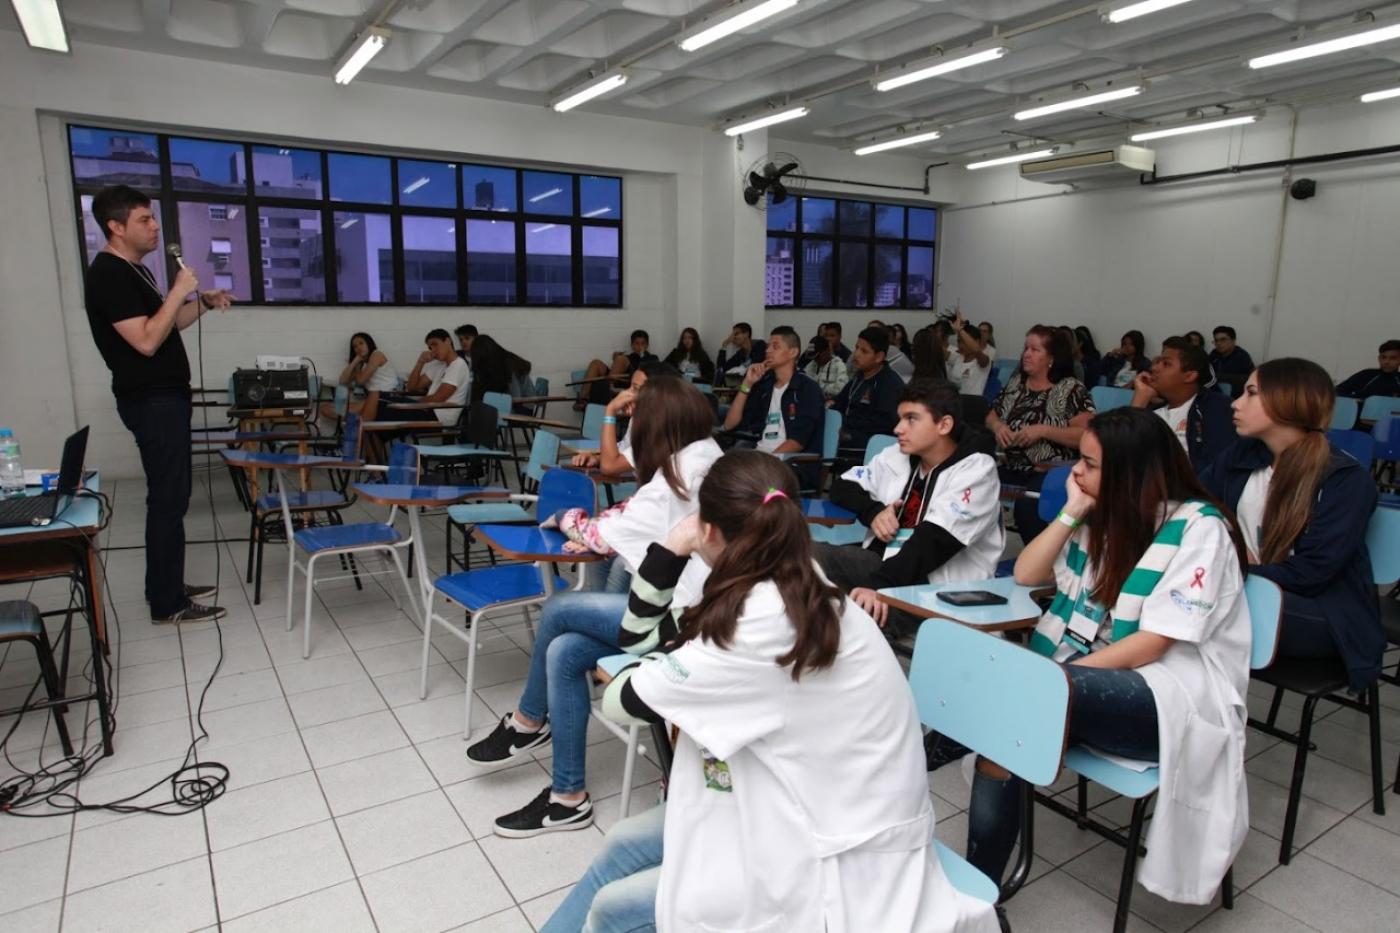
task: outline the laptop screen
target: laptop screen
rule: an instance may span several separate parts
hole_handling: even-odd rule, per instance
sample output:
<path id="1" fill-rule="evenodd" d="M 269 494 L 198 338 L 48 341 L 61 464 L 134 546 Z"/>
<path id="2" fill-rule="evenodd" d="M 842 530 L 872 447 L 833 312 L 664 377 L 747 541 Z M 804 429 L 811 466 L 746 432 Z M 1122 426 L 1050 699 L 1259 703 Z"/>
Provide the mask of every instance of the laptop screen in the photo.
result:
<path id="1" fill-rule="evenodd" d="M 56 491 L 60 495 L 71 496 L 75 494 L 81 479 L 89 431 L 89 427 L 85 426 L 65 440 Z"/>

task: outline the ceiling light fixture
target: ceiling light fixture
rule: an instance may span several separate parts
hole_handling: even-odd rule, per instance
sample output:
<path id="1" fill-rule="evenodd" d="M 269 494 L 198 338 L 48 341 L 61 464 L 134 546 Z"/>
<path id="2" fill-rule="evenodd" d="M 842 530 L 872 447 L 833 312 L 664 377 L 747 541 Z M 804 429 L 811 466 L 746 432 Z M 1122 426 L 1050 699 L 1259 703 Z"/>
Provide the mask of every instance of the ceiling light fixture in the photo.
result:
<path id="1" fill-rule="evenodd" d="M 585 212 L 582 216 L 586 218 L 596 217 L 611 212 L 611 207 L 604 206 Z"/>
<path id="2" fill-rule="evenodd" d="M 1400 98 L 1400 87 L 1394 87 L 1389 89 L 1365 93 L 1360 96 L 1360 101 L 1364 103 L 1371 103 L 1396 98 Z"/>
<path id="3" fill-rule="evenodd" d="M 931 131 L 912 135 L 897 137 L 868 145 L 854 150 L 855 155 L 862 156 L 899 148 L 911 146 L 938 139 L 942 134 L 938 131 Z"/>
<path id="4" fill-rule="evenodd" d="M 567 91 L 564 95 L 551 102 L 550 107 L 557 112 L 564 113 L 584 103 L 618 88 L 625 84 L 629 77 L 624 71 L 614 71 L 598 79 L 593 79 Z"/>
<path id="5" fill-rule="evenodd" d="M 794 7 L 800 0 L 747 0 L 725 10 L 721 18 L 709 25 L 702 25 L 698 30 L 680 38 L 677 43 L 683 51 L 692 52 Z"/>
<path id="6" fill-rule="evenodd" d="M 421 176 L 401 190 L 403 195 L 410 195 L 424 186 L 430 183 L 430 179 L 426 176 Z"/>
<path id="7" fill-rule="evenodd" d="M 1130 140 L 1134 142 L 1139 142 L 1181 135 L 1185 135 L 1236 126 L 1251 124 L 1257 121 L 1258 115 L 1247 115 L 1221 119 L 1197 122 L 1169 128 L 1141 132 L 1131 135 Z"/>
<path id="8" fill-rule="evenodd" d="M 1400 23 L 1385 26 L 1300 46 L 1250 59 L 1248 64 L 1251 69 L 1259 69 L 1354 49 L 1393 40 L 1400 39 Z"/>
<path id="9" fill-rule="evenodd" d="M 391 35 L 389 30 L 379 27 L 370 27 L 360 34 L 337 63 L 334 79 L 337 84 L 349 84 L 358 74 L 384 47 Z"/>
<path id="10" fill-rule="evenodd" d="M 1018 163 L 1051 156 L 1058 152 L 1058 148 L 1053 147 L 1027 152 L 1019 152 L 1006 156 L 983 160 L 966 164 L 965 168 L 969 170 L 977 170 L 999 166 Z"/>
<path id="11" fill-rule="evenodd" d="M 56 0 L 12 0 L 12 4 L 27 43 L 34 48 L 67 53 L 70 49 L 62 17 Z"/>
<path id="12" fill-rule="evenodd" d="M 1105 19 L 1111 23 L 1117 24 L 1187 3 L 1191 0 L 1142 0 L 1142 2 L 1133 3 L 1113 10 L 1106 14 Z"/>
<path id="13" fill-rule="evenodd" d="M 1004 46 L 997 46 L 969 54 L 951 58 L 939 56 L 914 62 L 902 67 L 893 77 L 874 80 L 874 90 L 884 92 L 951 72 L 1000 59 L 1010 50 Z"/>
<path id="14" fill-rule="evenodd" d="M 531 203 L 536 203 L 562 193 L 563 189 L 560 187 L 554 187 L 532 197 L 527 200 Z"/>
<path id="15" fill-rule="evenodd" d="M 736 136 L 749 131 L 800 118 L 805 116 L 810 112 L 806 105 L 771 114 L 725 128 L 724 133 L 729 136 Z"/>
<path id="16" fill-rule="evenodd" d="M 1099 104 L 1135 96 L 1141 93 L 1144 88 L 1141 84 L 1103 92 L 1020 111 L 1014 114 L 1014 120 L 1022 121 L 1065 111 L 1090 107 Z"/>

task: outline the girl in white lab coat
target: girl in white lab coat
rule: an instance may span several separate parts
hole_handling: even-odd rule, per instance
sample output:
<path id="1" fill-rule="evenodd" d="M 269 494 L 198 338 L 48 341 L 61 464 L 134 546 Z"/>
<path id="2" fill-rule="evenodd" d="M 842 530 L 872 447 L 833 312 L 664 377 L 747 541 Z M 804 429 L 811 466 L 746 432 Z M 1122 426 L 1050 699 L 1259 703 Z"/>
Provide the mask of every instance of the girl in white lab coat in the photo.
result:
<path id="1" fill-rule="evenodd" d="M 625 630 L 655 627 L 660 647 L 614 679 L 605 695 L 604 711 L 623 722 L 671 721 L 681 732 L 672 767 L 655 914 L 658 930 L 996 931 L 992 905 L 960 895 L 949 883 L 930 844 L 935 823 L 920 751 L 920 723 L 905 677 L 873 619 L 819 575 L 793 475 L 779 460 L 758 451 L 734 450 L 715 463 L 699 489 L 699 515 L 683 522 L 663 544 L 652 544 L 634 582 Z M 672 593 L 693 551 L 712 567 L 698 605 L 682 613 L 671 611 Z"/>
<path id="2" fill-rule="evenodd" d="M 1124 407 L 1095 416 L 1081 441 L 1081 456 L 1066 484 L 1068 499 L 1060 515 L 1017 557 L 1016 582 L 1031 585 L 1053 581 L 1058 591 L 1032 637 L 1031 647 L 1065 664 L 1073 686 L 1068 739 L 1114 755 L 1158 763 L 1161 782 L 1138 879 L 1149 890 L 1175 902 L 1208 904 L 1241 847 L 1249 825 L 1243 765 L 1251 625 L 1243 589 L 1245 551 L 1240 533 L 1222 505 L 1199 484 L 1182 448 L 1163 421 L 1150 412 Z M 968 860 L 992 877 L 1000 880 L 1018 833 L 1019 781 L 985 759 L 978 762 L 970 808 Z M 933 744 L 929 764 L 936 766 L 954 750 Z"/>

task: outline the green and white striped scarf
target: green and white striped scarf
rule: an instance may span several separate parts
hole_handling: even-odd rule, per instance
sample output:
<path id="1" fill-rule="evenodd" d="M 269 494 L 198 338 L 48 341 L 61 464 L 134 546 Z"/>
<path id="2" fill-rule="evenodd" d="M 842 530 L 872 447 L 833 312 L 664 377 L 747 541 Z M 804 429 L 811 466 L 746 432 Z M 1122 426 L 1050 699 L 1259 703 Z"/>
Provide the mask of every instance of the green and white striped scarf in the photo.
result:
<path id="1" fill-rule="evenodd" d="M 1188 524 L 1198 516 L 1224 517 L 1216 508 L 1201 500 L 1187 500 L 1177 507 L 1156 535 L 1126 580 L 1112 610 L 1101 623 L 1096 641 L 1115 642 L 1137 631 L 1144 602 L 1157 585 L 1179 548 Z M 1088 600 L 1090 584 L 1085 578 L 1088 562 L 1086 528 L 1080 527 L 1070 539 L 1066 560 L 1069 570 L 1076 575 L 1068 591 L 1058 588 L 1051 605 L 1038 622 L 1029 646 L 1043 655 L 1052 656 L 1065 639 L 1074 608 L 1081 594 Z"/>

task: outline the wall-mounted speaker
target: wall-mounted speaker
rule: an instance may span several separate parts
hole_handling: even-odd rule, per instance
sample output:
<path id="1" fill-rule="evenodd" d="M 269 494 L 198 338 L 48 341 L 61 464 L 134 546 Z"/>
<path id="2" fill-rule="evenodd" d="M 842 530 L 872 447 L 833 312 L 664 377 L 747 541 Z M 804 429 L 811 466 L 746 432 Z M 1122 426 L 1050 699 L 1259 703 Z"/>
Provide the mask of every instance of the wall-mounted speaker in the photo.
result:
<path id="1" fill-rule="evenodd" d="M 1290 188 L 1290 193 L 1291 197 L 1297 200 L 1306 200 L 1316 196 L 1317 184 L 1314 179 L 1304 178 L 1294 181 Z"/>

